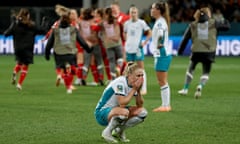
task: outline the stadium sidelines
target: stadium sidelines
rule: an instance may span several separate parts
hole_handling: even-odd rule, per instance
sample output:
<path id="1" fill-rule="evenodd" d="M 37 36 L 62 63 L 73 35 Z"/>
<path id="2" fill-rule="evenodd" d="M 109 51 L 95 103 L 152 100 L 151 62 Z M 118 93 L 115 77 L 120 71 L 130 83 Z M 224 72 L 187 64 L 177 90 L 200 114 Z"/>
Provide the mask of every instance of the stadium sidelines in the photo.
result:
<path id="1" fill-rule="evenodd" d="M 230 64 L 226 67 L 221 66 L 223 65 L 214 64 L 212 65 L 213 69 L 220 69 L 218 70 L 225 69 L 233 69 L 231 70 L 236 69 L 240 69 L 240 65 L 236 64 Z M 171 68 L 178 69 L 187 68 L 188 64 L 180 64 L 176 65 L 172 65 Z M 201 64 L 199 64 L 199 67 L 201 67 Z"/>
<path id="2" fill-rule="evenodd" d="M 218 36 L 217 47 L 216 55 L 219 56 L 240 56 L 240 36 Z M 14 51 L 13 44 L 13 40 L 11 36 L 6 38 L 2 35 L 0 35 L 0 54 L 12 54 Z M 43 41 L 44 37 L 45 36 L 39 35 L 35 38 L 34 54 L 42 54 L 44 53 L 44 49 L 46 42 L 47 41 Z M 178 47 L 181 41 L 182 37 L 180 36 L 170 36 L 169 39 L 169 45 L 173 55 L 176 55 Z M 144 54 L 147 55 L 152 55 L 153 49 L 150 41 L 144 48 Z M 190 53 L 191 40 L 190 40 L 183 54 L 184 55 L 189 55 Z M 143 36 L 143 40 L 145 39 Z"/>

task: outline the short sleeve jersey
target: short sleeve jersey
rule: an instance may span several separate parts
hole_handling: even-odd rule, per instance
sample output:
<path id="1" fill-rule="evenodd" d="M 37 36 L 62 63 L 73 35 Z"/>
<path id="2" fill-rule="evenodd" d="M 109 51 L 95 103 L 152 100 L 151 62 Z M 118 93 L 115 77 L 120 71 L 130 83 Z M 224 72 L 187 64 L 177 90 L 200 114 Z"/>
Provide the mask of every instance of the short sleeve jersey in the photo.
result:
<path id="1" fill-rule="evenodd" d="M 140 44 L 143 34 L 143 32 L 148 30 L 150 29 L 148 25 L 147 26 L 146 22 L 140 19 L 138 19 L 138 20 L 134 22 L 130 19 L 131 20 L 126 21 L 124 25 L 124 31 L 127 35 L 127 39 L 125 44 L 125 48 L 127 53 L 137 53 L 138 47 L 139 49 Z"/>
<path id="2" fill-rule="evenodd" d="M 168 35 L 169 37 L 168 30 L 168 26 L 165 19 L 163 17 L 159 17 L 161 18 L 157 19 L 153 27 L 152 34 L 152 46 L 154 50 L 153 51 L 153 56 L 155 57 L 159 57 L 161 56 L 160 51 L 158 47 L 159 43 L 160 43 L 164 46 L 161 48 L 165 49 L 165 54 L 163 55 L 170 55 L 171 53 L 171 51 L 169 47 L 168 46 Z"/>
<path id="3" fill-rule="evenodd" d="M 105 89 L 96 107 L 96 109 L 100 110 L 106 108 L 111 107 L 111 108 L 119 106 L 119 104 L 117 98 L 118 95 L 125 96 L 127 96 L 129 92 L 130 92 L 132 88 L 128 85 L 127 80 L 128 79 L 124 76 L 120 76 L 110 83 Z"/>

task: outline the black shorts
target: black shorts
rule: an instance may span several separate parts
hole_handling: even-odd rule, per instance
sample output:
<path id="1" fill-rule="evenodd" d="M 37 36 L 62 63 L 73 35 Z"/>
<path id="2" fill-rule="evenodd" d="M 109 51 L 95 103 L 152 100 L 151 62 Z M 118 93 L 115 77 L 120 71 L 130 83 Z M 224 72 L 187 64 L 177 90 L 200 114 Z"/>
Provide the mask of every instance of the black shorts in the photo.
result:
<path id="1" fill-rule="evenodd" d="M 193 52 L 190 57 L 191 61 L 198 62 L 207 63 L 211 63 L 215 61 L 215 54 L 216 56 L 215 52 Z"/>
<path id="2" fill-rule="evenodd" d="M 19 63 L 27 65 L 32 64 L 33 64 L 33 55 L 34 57 L 33 53 L 27 52 L 23 52 L 25 51 L 21 52 L 15 52 L 15 60 Z"/>
<path id="3" fill-rule="evenodd" d="M 56 68 L 60 68 L 65 69 L 66 64 L 69 64 L 73 66 L 77 66 L 76 58 L 76 54 L 70 54 L 62 55 L 54 54 L 55 62 L 55 64 Z"/>

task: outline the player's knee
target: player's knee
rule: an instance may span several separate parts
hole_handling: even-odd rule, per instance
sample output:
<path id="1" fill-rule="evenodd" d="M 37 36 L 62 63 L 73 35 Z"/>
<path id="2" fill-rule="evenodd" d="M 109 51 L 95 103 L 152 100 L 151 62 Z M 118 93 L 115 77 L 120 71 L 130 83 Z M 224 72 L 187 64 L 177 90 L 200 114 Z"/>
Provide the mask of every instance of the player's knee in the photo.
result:
<path id="1" fill-rule="evenodd" d="M 97 66 L 97 68 L 98 70 L 103 69 L 103 65 L 101 64 Z"/>
<path id="2" fill-rule="evenodd" d="M 200 79 L 204 80 L 208 80 L 209 79 L 209 75 L 207 74 L 205 74 L 201 76 Z"/>
<path id="3" fill-rule="evenodd" d="M 186 75 L 192 79 L 193 79 L 193 76 L 191 72 L 187 71 L 186 74 Z"/>
<path id="4" fill-rule="evenodd" d="M 128 116 L 124 115 L 118 115 L 117 117 L 117 121 L 121 123 L 127 120 Z"/>
<path id="5" fill-rule="evenodd" d="M 144 120 L 147 116 L 148 114 L 147 110 L 146 110 L 144 107 L 138 115 L 138 117 Z"/>
<path id="6" fill-rule="evenodd" d="M 117 64 L 121 67 L 123 66 L 123 58 L 118 58 L 117 60 Z"/>

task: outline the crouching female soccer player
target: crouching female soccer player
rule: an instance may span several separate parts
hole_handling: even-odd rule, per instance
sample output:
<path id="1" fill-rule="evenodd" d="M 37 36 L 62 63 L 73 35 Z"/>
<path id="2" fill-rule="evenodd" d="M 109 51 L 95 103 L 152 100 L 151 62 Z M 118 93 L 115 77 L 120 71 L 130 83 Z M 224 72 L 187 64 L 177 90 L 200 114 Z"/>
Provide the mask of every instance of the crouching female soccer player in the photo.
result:
<path id="1" fill-rule="evenodd" d="M 94 113 L 97 121 L 99 124 L 106 127 L 102 132 L 102 137 L 107 141 L 113 143 L 119 142 L 112 136 L 118 137 L 120 141 L 125 142 L 129 142 L 129 139 L 127 139 L 124 132 L 126 128 L 132 127 L 144 121 L 144 120 L 147 115 L 147 110 L 143 106 L 144 101 L 142 96 L 140 92 L 143 81 L 143 75 L 144 71 L 135 63 L 129 62 L 127 66 L 125 71 L 125 75 L 119 77 L 113 80 L 105 89 L 97 105 Z M 135 98 L 136 106 L 130 106 L 128 105 L 133 98 Z"/>

